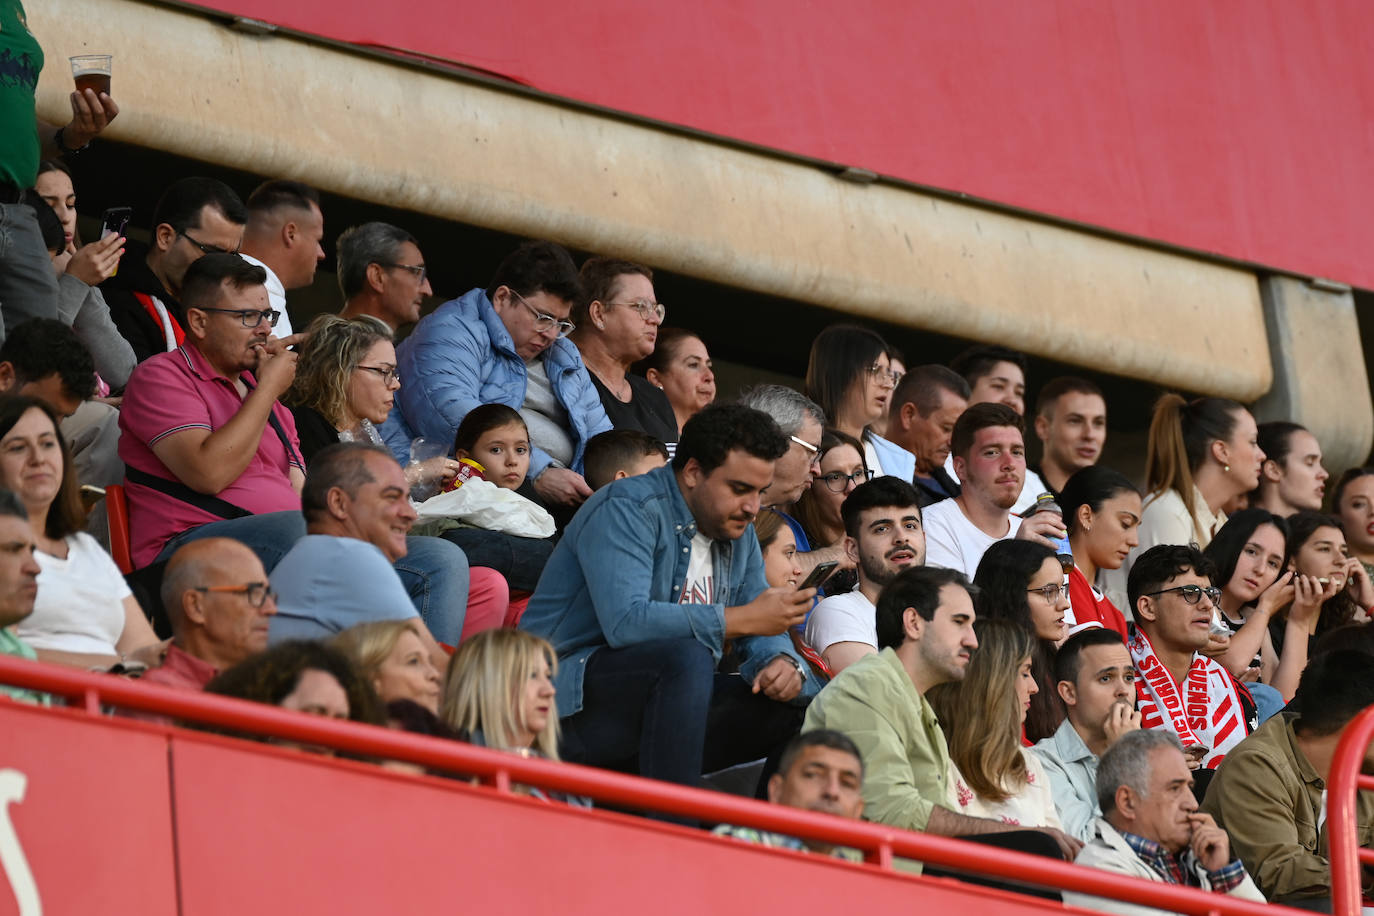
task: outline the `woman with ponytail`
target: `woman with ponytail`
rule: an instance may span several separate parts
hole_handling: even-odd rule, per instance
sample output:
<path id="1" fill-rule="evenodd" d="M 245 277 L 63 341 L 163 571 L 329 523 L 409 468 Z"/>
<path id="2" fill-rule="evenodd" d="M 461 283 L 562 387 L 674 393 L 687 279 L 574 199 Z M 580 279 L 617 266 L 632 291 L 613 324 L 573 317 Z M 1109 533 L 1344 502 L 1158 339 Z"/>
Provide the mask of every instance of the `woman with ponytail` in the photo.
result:
<path id="1" fill-rule="evenodd" d="M 1126 608 L 1126 584 L 1130 567 L 1141 553 L 1158 544 L 1194 544 L 1204 549 L 1226 520 L 1222 506 L 1257 487 L 1265 455 L 1257 441 L 1257 424 L 1248 410 L 1237 402 L 1221 398 L 1207 397 L 1189 401 L 1173 393 L 1162 396 L 1156 403 L 1148 435 L 1146 461 L 1146 492 L 1136 546 L 1120 569 L 1103 573 L 1108 596 L 1119 607 Z"/>

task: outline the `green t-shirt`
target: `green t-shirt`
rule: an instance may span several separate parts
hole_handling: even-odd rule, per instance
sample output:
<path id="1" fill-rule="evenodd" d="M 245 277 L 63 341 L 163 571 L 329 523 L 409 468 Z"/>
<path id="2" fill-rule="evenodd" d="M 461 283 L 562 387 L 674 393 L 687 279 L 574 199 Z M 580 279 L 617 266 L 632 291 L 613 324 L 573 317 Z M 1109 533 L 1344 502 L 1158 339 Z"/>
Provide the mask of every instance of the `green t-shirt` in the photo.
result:
<path id="1" fill-rule="evenodd" d="M 17 637 L 9 627 L 0 627 L 0 654 L 9 655 L 30 660 L 36 660 L 36 655 L 33 649 Z M 0 684 L 0 693 L 17 700 L 46 706 L 50 704 L 49 695 L 17 687 Z"/>
<path id="2" fill-rule="evenodd" d="M 44 60 L 42 49 L 28 28 L 24 9 L 20 0 L 0 0 L 0 183 L 7 183 L 26 188 L 32 186 L 36 179 L 40 153 L 35 116 L 35 91 Z"/>

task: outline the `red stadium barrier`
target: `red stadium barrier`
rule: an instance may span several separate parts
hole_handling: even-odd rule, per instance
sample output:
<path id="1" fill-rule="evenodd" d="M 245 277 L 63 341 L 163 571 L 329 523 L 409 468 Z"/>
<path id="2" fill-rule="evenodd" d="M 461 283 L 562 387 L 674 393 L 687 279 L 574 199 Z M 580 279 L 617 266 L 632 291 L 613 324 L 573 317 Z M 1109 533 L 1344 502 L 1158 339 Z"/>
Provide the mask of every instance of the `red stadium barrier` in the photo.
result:
<path id="1" fill-rule="evenodd" d="M 1362 774 L 1364 761 L 1374 735 L 1374 707 L 1365 710 L 1346 726 L 1333 758 L 1327 782 L 1328 787 L 1327 802 L 1332 897 L 1335 914 L 1359 913 L 1361 906 L 1361 863 L 1374 866 L 1374 850 L 1359 848 L 1356 833 L 1356 799 L 1359 789 L 1374 791 L 1374 777 Z"/>
<path id="2" fill-rule="evenodd" d="M 738 912 L 849 904 L 863 898 L 866 912 L 909 911 L 916 881 L 923 906 L 968 907 L 1009 916 L 1062 908 L 1043 900 L 892 870 L 898 857 L 1201 916 L 1257 916 L 1299 912 L 1106 873 L 1022 854 L 568 764 L 529 759 L 484 748 L 0 656 L 0 681 L 69 698 L 72 708 L 45 709 L 0 699 L 0 857 L 15 901 L 40 893 L 47 913 L 104 910 L 162 913 L 236 913 L 268 903 L 272 911 L 395 912 L 459 903 L 500 912 L 604 912 L 617 901 L 651 901 L 661 913 Z M 591 797 L 602 803 L 744 825 L 861 849 L 870 864 L 856 865 L 818 856 L 753 847 L 693 830 L 616 813 L 549 804 L 517 793 L 521 783 Z M 369 764 L 196 731 L 105 716 L 101 708 L 113 706 L 471 776 L 487 785 L 399 773 Z M 0 914 L 39 912 L 10 904 L 0 893 Z"/>

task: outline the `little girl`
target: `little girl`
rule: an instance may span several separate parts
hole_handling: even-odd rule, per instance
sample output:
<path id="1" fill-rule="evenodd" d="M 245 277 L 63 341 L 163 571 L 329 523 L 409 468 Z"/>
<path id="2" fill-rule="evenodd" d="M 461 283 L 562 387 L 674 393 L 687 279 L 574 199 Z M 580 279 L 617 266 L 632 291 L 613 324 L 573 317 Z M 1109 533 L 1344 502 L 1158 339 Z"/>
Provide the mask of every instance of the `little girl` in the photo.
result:
<path id="1" fill-rule="evenodd" d="M 467 459 L 482 465 L 482 477 L 496 486 L 515 491 L 524 485 L 529 464 L 530 444 L 526 425 L 518 412 L 503 404 L 487 404 L 475 408 L 466 415 L 455 434 L 454 457 L 459 460 Z M 532 592 L 554 547 L 554 538 L 529 538 L 473 527 L 459 527 L 446 530 L 440 535 L 463 548 L 471 566 L 493 568 L 505 576 L 512 591 Z"/>

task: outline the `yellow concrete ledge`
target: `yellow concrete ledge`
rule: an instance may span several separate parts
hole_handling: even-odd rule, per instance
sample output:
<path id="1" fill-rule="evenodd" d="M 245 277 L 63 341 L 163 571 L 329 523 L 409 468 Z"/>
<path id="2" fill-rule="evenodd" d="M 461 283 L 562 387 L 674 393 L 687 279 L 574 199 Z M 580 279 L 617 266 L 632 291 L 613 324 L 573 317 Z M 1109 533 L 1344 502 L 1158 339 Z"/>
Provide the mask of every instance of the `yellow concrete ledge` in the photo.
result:
<path id="1" fill-rule="evenodd" d="M 1179 388 L 1252 400 L 1270 388 L 1271 366 L 1257 281 L 1246 272 L 888 186 L 851 185 L 815 168 L 286 37 L 247 36 L 196 14 L 129 0 L 44 0 L 29 5 L 30 25 L 49 55 L 39 92 L 40 113 L 49 118 L 68 117 L 66 56 L 99 47 L 116 54 L 114 86 L 123 111 L 110 137 L 269 176 L 299 178 L 334 193 L 634 259 L 680 273 L 916 328 L 1013 346 L 1054 359 Z"/>

